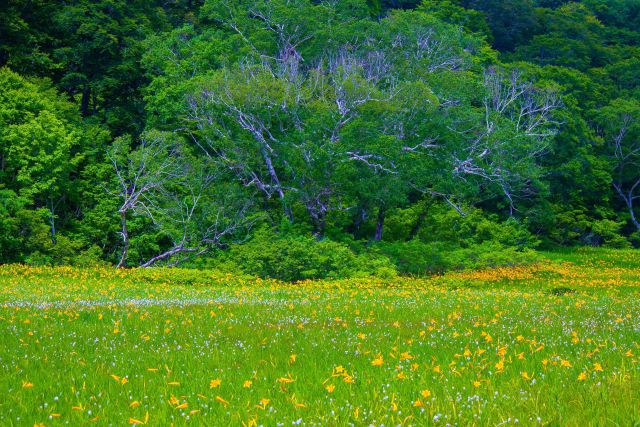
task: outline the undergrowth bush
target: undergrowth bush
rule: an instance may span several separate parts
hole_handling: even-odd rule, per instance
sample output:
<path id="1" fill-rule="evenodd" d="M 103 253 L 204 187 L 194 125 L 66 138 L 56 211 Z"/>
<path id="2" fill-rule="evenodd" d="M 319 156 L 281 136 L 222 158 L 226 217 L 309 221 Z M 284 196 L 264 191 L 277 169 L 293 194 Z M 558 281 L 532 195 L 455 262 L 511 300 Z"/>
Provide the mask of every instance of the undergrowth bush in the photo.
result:
<path id="1" fill-rule="evenodd" d="M 386 277 L 396 275 L 395 268 L 388 259 L 372 250 L 358 255 L 345 244 L 327 240 L 318 240 L 311 235 L 289 234 L 277 234 L 273 231 L 268 229 L 260 229 L 254 235 L 251 240 L 241 245 L 233 245 L 226 257 L 226 262 L 236 269 L 249 274 L 286 281 L 297 281 L 309 279 L 332 278 L 343 278 L 373 275 Z"/>
<path id="2" fill-rule="evenodd" d="M 421 275 L 440 273 L 450 270 L 456 270 L 517 265 L 534 261 L 536 257 L 534 250 L 540 243 L 537 237 L 529 232 L 524 221 L 519 221 L 513 218 L 501 222 L 496 215 L 488 215 L 478 208 L 466 207 L 464 216 L 448 206 L 436 203 L 428 208 L 428 213 L 417 235 L 408 242 L 403 239 L 377 243 L 376 248 L 390 259 L 400 274 Z"/>
<path id="3" fill-rule="evenodd" d="M 488 243 L 496 243 L 502 246 L 509 246 L 517 249 L 534 248 L 538 246 L 540 242 L 538 238 L 529 232 L 526 226 L 526 222 L 510 218 L 503 222 L 495 215 L 488 215 L 479 209 L 467 208 L 464 216 L 449 207 L 438 205 L 431 208 L 429 220 L 425 222 L 417 237 L 424 242 L 448 242 L 462 248 L 471 247 Z"/>
<path id="4" fill-rule="evenodd" d="M 408 242 L 380 242 L 371 246 L 356 242 L 339 242 L 327 240 L 318 240 L 310 234 L 290 233 L 277 233 L 270 229 L 259 229 L 249 242 L 234 246 L 220 256 L 217 268 L 286 281 L 297 281 L 309 279 L 340 278 L 371 276 L 387 278 L 400 274 L 420 276 L 441 273 L 450 270 L 456 270 L 518 265 L 536 261 L 536 253 L 530 248 L 519 246 L 509 246 L 493 239 L 499 227 L 490 224 L 493 228 L 489 234 L 492 239 L 477 243 L 467 240 L 462 247 L 460 241 L 434 242 L 425 242 L 415 239 Z M 487 223 L 482 227 L 488 228 Z"/>
<path id="5" fill-rule="evenodd" d="M 427 243 L 416 240 L 408 242 L 381 243 L 377 247 L 393 262 L 400 274 L 408 274 L 417 276 L 440 273 L 450 270 L 457 270 L 519 265 L 536 261 L 536 252 L 530 249 L 520 249 L 516 247 L 508 247 L 496 242 L 486 242 L 461 248 L 450 242 L 435 242 Z"/>

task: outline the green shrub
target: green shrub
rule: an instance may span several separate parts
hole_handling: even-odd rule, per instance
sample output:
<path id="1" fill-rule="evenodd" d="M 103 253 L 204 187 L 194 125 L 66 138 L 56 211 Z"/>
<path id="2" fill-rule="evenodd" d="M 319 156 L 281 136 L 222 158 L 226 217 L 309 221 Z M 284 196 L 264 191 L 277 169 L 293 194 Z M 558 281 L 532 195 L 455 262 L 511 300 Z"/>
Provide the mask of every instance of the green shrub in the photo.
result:
<path id="1" fill-rule="evenodd" d="M 626 222 L 623 221 L 619 222 L 603 219 L 605 220 L 596 220 L 591 223 L 591 230 L 583 239 L 586 244 L 593 246 L 603 246 L 617 248 L 627 248 L 631 247 L 631 243 L 619 232 Z"/>
<path id="2" fill-rule="evenodd" d="M 342 278 L 380 274 L 388 277 L 395 274 L 395 268 L 386 258 L 374 252 L 357 255 L 347 245 L 327 240 L 319 241 L 311 235 L 277 234 L 273 231 L 268 229 L 260 229 L 254 235 L 250 241 L 241 245 L 233 245 L 227 256 L 227 262 L 235 265 L 237 269 L 249 274 L 286 281 L 298 281 L 308 279 L 333 278 Z"/>
<path id="3" fill-rule="evenodd" d="M 515 247 L 508 247 L 496 242 L 487 242 L 466 247 L 460 247 L 450 242 L 446 243 L 438 242 L 425 243 L 415 239 L 409 242 L 382 243 L 377 246 L 382 253 L 390 258 L 400 274 L 408 274 L 417 276 L 440 273 L 450 270 L 456 270 L 518 265 L 535 261 L 536 257 L 535 252 L 529 249 L 519 249 Z"/>
<path id="4" fill-rule="evenodd" d="M 537 247 L 540 243 L 537 237 L 528 232 L 526 221 L 520 221 L 512 217 L 503 222 L 495 215 L 488 215 L 480 209 L 472 208 L 465 208 L 466 215 L 462 216 L 455 210 L 448 206 L 442 205 L 435 205 L 430 208 L 428 216 L 417 237 L 424 242 L 447 242 L 463 248 L 490 242 L 494 242 L 504 246 L 508 246 L 520 249 Z"/>
<path id="5" fill-rule="evenodd" d="M 28 255 L 25 259 L 26 263 L 32 265 L 70 265 L 87 267 L 105 265 L 109 264 L 102 258 L 103 254 L 99 247 L 94 245 L 85 249 L 86 244 L 82 241 L 59 234 L 57 236 L 55 245 L 52 241 L 49 234 L 45 234 L 38 249 Z"/>
<path id="6" fill-rule="evenodd" d="M 434 204 L 428 207 L 419 234 L 409 242 L 402 241 L 382 242 L 375 246 L 394 263 L 398 272 L 402 274 L 421 275 L 440 273 L 450 270 L 493 267 L 522 264 L 535 260 L 535 253 L 531 250 L 539 245 L 539 239 L 528 231 L 526 222 L 511 218 L 501 222 L 496 215 L 489 215 L 477 208 L 465 207 L 465 216 L 448 206 L 443 204 Z M 407 218 L 416 213 L 405 210 L 394 217 L 394 226 L 401 223 L 405 229 L 410 221 Z"/>
<path id="7" fill-rule="evenodd" d="M 81 251 L 71 259 L 71 264 L 75 266 L 84 267 L 106 266 L 110 264 L 103 259 L 103 252 L 101 248 L 95 245 L 93 245 L 85 250 Z"/>

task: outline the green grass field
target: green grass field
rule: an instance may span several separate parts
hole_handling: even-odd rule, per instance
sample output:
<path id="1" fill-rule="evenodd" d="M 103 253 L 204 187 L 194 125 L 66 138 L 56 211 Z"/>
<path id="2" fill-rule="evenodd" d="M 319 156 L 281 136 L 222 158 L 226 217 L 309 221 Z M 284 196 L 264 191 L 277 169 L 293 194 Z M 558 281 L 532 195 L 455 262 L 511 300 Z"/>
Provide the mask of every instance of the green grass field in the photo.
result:
<path id="1" fill-rule="evenodd" d="M 187 270 L 136 270 L 0 267 L 0 424 L 9 426 L 56 425 L 297 425 L 599 425 L 637 426 L 640 422 L 640 262 L 639 252 L 594 250 L 545 255 L 541 263 L 532 266 L 459 273 L 428 279 L 359 280 L 289 284 Z"/>

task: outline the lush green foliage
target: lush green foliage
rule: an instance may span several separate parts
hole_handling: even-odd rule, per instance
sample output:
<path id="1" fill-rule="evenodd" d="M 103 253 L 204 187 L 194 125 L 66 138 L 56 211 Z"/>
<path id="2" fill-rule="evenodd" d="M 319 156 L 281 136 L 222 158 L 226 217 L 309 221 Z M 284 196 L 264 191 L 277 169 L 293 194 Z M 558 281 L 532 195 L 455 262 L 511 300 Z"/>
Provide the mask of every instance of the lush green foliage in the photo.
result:
<path id="1" fill-rule="evenodd" d="M 0 71 L 0 140 L 0 201 L 0 212 L 3 228 L 0 234 L 0 257 L 4 262 L 19 261 L 66 263 L 72 262 L 77 254 L 90 247 L 90 234 L 74 239 L 70 237 L 91 223 L 87 217 L 84 224 L 80 224 L 81 215 L 92 216 L 87 202 L 106 198 L 99 188 L 91 188 L 99 176 L 86 176 L 91 173 L 101 172 L 105 176 L 104 169 L 100 163 L 101 153 L 108 141 L 108 133 L 99 127 L 82 123 L 75 106 L 56 93 L 47 81 L 26 79 L 3 67 Z M 59 234 L 58 229 L 66 230 L 69 234 Z M 77 212 L 84 208 L 83 215 Z"/>
<path id="2" fill-rule="evenodd" d="M 395 267 L 388 259 L 370 250 L 358 256 L 349 246 L 328 240 L 319 241 L 313 237 L 295 233 L 277 234 L 268 230 L 262 230 L 256 233 L 248 243 L 234 245 L 227 254 L 220 256 L 230 264 L 225 265 L 227 270 L 244 272 L 253 275 L 287 281 L 297 281 L 309 279 L 328 278 L 345 278 L 363 276 L 395 276 Z"/>
<path id="3" fill-rule="evenodd" d="M 255 274 L 291 279 L 350 276 L 381 271 L 416 274 L 482 265 L 524 262 L 531 247 L 585 246 L 640 247 L 640 9 L 633 0 L 523 0 L 338 0 L 74 1 L 63 2 L 9 0 L 0 10 L 0 261 L 36 264 L 87 264 L 103 262 L 124 265 L 222 264 Z"/>
<path id="4" fill-rule="evenodd" d="M 449 274 L 428 279 L 348 280 L 288 284 L 196 270 L 31 268 L 20 266 L 0 266 L 0 410 L 4 423 L 20 425 L 106 423 L 164 425 L 267 425 L 299 423 L 306 425 L 448 425 L 494 424 L 579 426 L 612 423 L 629 426 L 640 421 L 640 375 L 638 331 L 640 318 L 639 261 L 635 250 L 575 251 L 554 255 L 535 266 Z"/>

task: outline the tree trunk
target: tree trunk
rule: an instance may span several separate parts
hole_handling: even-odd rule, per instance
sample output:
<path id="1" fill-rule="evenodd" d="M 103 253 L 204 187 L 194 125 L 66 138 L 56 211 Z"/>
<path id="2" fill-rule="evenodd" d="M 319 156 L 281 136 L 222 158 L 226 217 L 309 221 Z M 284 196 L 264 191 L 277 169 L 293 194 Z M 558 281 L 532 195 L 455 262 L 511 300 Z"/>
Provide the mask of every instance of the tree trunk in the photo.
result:
<path id="1" fill-rule="evenodd" d="M 121 258 L 116 268 L 122 268 L 125 264 L 128 252 L 129 244 L 129 239 L 126 220 L 126 210 L 120 210 L 121 222 L 121 232 L 123 240 L 123 247 L 122 251 Z"/>
<path id="2" fill-rule="evenodd" d="M 170 257 L 179 253 L 190 253 L 197 252 L 199 248 L 185 248 L 182 243 L 160 254 L 153 257 L 146 262 L 140 265 L 143 267 L 150 267 L 156 263 L 162 260 L 170 258 Z M 200 251 L 203 254 L 206 248 Z"/>
<path id="3" fill-rule="evenodd" d="M 378 211 L 377 219 L 376 223 L 374 239 L 376 241 L 380 241 L 382 240 L 383 230 L 385 215 L 385 209 L 381 206 Z"/>
<path id="4" fill-rule="evenodd" d="M 283 191 L 277 174 L 273 165 L 272 160 L 267 151 L 264 147 L 260 149 L 271 179 L 275 184 L 277 189 L 278 195 L 282 203 L 284 212 L 287 217 L 292 224 L 293 222 L 293 214 L 290 208 L 286 204 L 284 200 L 285 196 Z"/>
<path id="5" fill-rule="evenodd" d="M 285 215 L 291 224 L 293 224 L 294 220 L 292 209 L 283 201 L 282 200 L 283 208 Z"/>
<path id="6" fill-rule="evenodd" d="M 94 116 L 97 112 L 97 93 L 96 91 L 92 91 L 92 113 Z"/>
<path id="7" fill-rule="evenodd" d="M 314 236 L 315 236 L 317 240 L 321 240 L 324 236 L 325 229 L 326 225 L 326 217 L 325 215 L 321 215 L 320 217 L 314 219 L 313 222 L 313 230 L 312 232 Z"/>
<path id="8" fill-rule="evenodd" d="M 366 218 L 366 209 L 364 208 L 360 208 L 358 213 L 354 219 L 352 227 L 352 234 L 354 239 L 357 239 L 362 224 Z"/>
<path id="9" fill-rule="evenodd" d="M 633 191 L 635 187 L 640 186 L 640 180 L 638 180 L 629 192 L 626 195 L 622 188 L 622 185 L 614 183 L 613 185 L 615 189 L 623 200 L 627 206 L 632 222 L 639 231 L 640 229 L 640 221 L 637 217 L 634 210 L 634 195 Z"/>
<path id="10" fill-rule="evenodd" d="M 430 204 L 426 203 L 426 201 L 424 207 L 421 211 L 416 221 L 412 227 L 407 237 L 406 241 L 410 241 L 416 237 L 427 215 Z"/>
<path id="11" fill-rule="evenodd" d="M 81 102 L 81 114 L 85 117 L 89 115 L 89 108 L 91 92 L 91 88 L 87 85 L 86 84 L 83 88 Z"/>
<path id="12" fill-rule="evenodd" d="M 53 245 L 56 245 L 57 241 L 56 237 L 55 218 L 55 208 L 53 204 L 53 201 L 50 200 L 49 219 L 50 225 L 51 237 Z"/>
<path id="13" fill-rule="evenodd" d="M 632 223 L 636 226 L 636 227 L 640 232 L 640 222 L 636 216 L 633 205 L 633 200 L 630 200 L 629 204 L 628 202 L 628 207 L 630 214 Z"/>
<path id="14" fill-rule="evenodd" d="M 57 241 L 56 236 L 55 219 L 53 211 L 50 211 L 49 221 L 50 223 L 51 237 L 53 245 L 56 245 Z"/>

